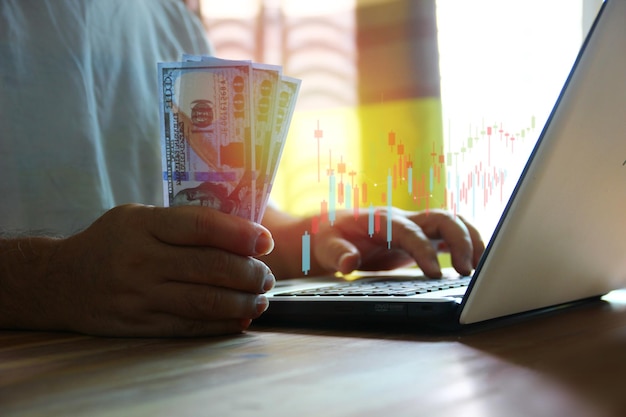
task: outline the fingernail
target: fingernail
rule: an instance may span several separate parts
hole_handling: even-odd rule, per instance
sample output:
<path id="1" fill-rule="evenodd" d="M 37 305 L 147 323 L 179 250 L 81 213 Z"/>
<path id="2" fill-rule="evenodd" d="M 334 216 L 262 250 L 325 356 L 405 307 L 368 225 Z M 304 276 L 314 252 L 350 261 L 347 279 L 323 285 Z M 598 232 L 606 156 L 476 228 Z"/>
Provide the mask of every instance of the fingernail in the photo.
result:
<path id="1" fill-rule="evenodd" d="M 339 258 L 337 266 L 337 270 L 344 273 L 348 273 L 353 271 L 357 269 L 360 265 L 360 261 L 355 253 L 350 252 L 346 252 Z"/>
<path id="2" fill-rule="evenodd" d="M 255 245 L 255 251 L 257 255 L 265 255 L 269 253 L 273 250 L 274 246 L 274 242 L 272 237 L 266 229 L 262 229 L 260 234 L 258 236 Z"/>
<path id="3" fill-rule="evenodd" d="M 269 306 L 269 302 L 268 298 L 264 295 L 258 295 L 256 299 L 256 304 L 257 314 L 261 314 L 267 310 Z"/>
<path id="4" fill-rule="evenodd" d="M 263 284 L 263 290 L 266 292 L 271 290 L 274 286 L 276 282 L 275 276 L 271 273 L 269 273 L 269 274 L 265 276 Z"/>

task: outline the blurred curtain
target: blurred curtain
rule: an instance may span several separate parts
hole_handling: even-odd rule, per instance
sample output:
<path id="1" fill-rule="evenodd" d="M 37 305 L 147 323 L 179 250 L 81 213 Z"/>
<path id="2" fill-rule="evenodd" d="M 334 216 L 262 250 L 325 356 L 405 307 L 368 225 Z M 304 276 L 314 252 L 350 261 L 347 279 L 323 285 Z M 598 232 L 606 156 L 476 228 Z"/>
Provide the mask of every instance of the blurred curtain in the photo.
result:
<path id="1" fill-rule="evenodd" d="M 357 22 L 358 79 L 360 136 L 363 167 L 371 183 L 383 184 L 390 179 L 393 205 L 409 209 L 422 209 L 432 207 L 445 207 L 445 178 L 443 154 L 439 66 L 435 0 L 395 0 L 383 1 L 359 0 L 356 10 Z M 388 204 L 388 189 L 369 195 L 374 205 Z"/>

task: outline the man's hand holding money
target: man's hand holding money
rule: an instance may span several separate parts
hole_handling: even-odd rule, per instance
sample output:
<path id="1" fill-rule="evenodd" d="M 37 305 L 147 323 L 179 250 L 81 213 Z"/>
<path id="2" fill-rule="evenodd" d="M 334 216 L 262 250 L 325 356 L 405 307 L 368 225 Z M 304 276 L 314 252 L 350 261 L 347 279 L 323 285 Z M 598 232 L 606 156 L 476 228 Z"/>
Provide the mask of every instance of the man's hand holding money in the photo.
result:
<path id="1" fill-rule="evenodd" d="M 136 205 L 125 205 L 110 210 L 84 231 L 66 239 L 50 239 L 46 238 L 14 240 L 14 248 L 4 248 L 6 253 L 15 255 L 15 262 L 32 262 L 46 267 L 25 276 L 6 274 L 4 308 L 7 313 L 1 320 L 14 327 L 77 331 L 88 334 L 126 336 L 195 336 L 241 332 L 268 307 L 268 301 L 262 294 L 273 287 L 275 279 L 267 265 L 252 256 L 261 256 L 270 252 L 274 245 L 272 237 L 265 227 L 245 219 L 208 208 L 187 206 L 164 208 Z"/>

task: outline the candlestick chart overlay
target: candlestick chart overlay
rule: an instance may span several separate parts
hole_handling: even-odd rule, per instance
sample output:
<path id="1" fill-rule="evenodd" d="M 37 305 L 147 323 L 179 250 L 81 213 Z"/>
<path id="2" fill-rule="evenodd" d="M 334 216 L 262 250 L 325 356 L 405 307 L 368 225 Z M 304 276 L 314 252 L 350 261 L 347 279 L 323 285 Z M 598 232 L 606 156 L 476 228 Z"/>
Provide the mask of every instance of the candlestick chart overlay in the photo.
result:
<path id="1" fill-rule="evenodd" d="M 312 219 L 308 229 L 302 233 L 302 272 L 307 275 L 311 266 L 311 241 L 323 225 L 332 227 L 339 212 L 353 214 L 355 221 L 360 216 L 367 216 L 366 235 L 385 240 L 390 249 L 393 239 L 390 224 L 392 216 L 387 216 L 392 207 L 429 212 L 434 209 L 445 209 L 476 224 L 487 218 L 488 228 L 493 228 L 507 201 L 539 134 L 536 118 L 531 115 L 519 118 L 517 123 L 508 123 L 487 117 L 460 126 L 452 121 L 445 122 L 440 133 L 444 140 L 419 138 L 420 144 L 406 133 L 416 129 L 395 128 L 390 124 L 376 122 L 377 132 L 363 133 L 363 123 L 350 123 L 350 117 L 344 114 L 339 125 L 335 117 L 322 114 L 315 118 L 310 114 L 305 121 L 309 128 L 297 128 L 298 134 L 290 136 L 291 146 L 302 147 L 303 163 L 298 181 L 302 183 L 299 196 L 308 206 L 306 212 Z M 355 135 L 365 138 L 359 145 L 351 147 L 347 145 Z"/>

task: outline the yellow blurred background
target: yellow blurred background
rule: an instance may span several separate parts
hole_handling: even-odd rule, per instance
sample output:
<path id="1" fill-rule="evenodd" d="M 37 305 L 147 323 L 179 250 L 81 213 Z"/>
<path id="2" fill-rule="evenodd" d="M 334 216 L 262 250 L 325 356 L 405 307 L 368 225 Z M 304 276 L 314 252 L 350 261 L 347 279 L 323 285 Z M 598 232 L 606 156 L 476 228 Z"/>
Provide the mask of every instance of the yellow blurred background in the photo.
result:
<path id="1" fill-rule="evenodd" d="M 193 0 L 219 57 L 282 65 L 285 74 L 302 79 L 301 91 L 271 198 L 285 210 L 298 214 L 315 214 L 334 197 L 337 208 L 353 208 L 357 192 L 359 206 L 388 205 L 388 180 L 391 176 L 393 205 L 410 209 L 447 208 L 474 222 L 488 240 L 573 62 L 581 42 L 599 6 L 600 0 L 320 0 L 311 3 L 297 0 Z M 336 188 L 330 196 L 331 181 Z"/>

